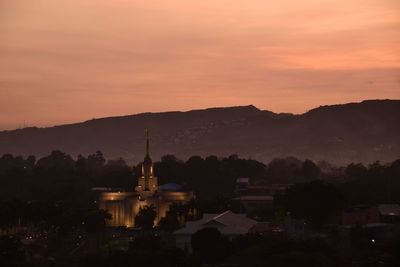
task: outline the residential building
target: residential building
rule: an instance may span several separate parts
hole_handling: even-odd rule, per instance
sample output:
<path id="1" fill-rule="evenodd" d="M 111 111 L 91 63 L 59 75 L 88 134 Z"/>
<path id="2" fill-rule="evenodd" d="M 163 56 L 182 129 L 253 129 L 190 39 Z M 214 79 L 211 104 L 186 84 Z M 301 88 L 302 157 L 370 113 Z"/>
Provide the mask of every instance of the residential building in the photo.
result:
<path id="1" fill-rule="evenodd" d="M 237 214 L 232 212 L 228 210 L 223 213 L 219 214 L 203 214 L 203 218 L 199 220 L 195 221 L 188 221 L 185 227 L 178 230 L 173 233 L 175 237 L 176 243 L 180 248 L 187 250 L 190 252 L 192 251 L 191 244 L 191 239 L 192 235 L 198 231 L 207 227 L 212 227 L 218 229 L 222 235 L 227 237 L 231 239 L 240 235 L 243 235 L 249 232 L 258 223 L 254 220 L 250 219 L 246 217 L 246 214 Z"/>

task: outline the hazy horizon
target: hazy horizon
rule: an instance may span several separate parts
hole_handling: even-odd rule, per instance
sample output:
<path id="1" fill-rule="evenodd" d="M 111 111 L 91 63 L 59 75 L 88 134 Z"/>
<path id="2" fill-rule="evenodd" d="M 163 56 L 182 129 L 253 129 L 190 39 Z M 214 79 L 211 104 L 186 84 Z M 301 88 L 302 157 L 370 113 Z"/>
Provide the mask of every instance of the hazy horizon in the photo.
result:
<path id="1" fill-rule="evenodd" d="M 252 104 L 262 110 L 300 114 L 322 105 L 342 104 L 370 99 L 400 99 L 400 2 L 395 0 L 319 0 L 301 1 L 285 0 L 278 2 L 259 0 L 248 2 L 233 0 L 210 1 L 150 0 L 127 1 L 123 0 L 105 1 L 19 0 L 0 3 L 0 123 L 0 130 L 17 128 L 25 123 L 29 126 L 47 126 L 78 122 L 96 118 L 134 114 L 146 112 L 184 111 L 214 107 L 240 106 Z"/>

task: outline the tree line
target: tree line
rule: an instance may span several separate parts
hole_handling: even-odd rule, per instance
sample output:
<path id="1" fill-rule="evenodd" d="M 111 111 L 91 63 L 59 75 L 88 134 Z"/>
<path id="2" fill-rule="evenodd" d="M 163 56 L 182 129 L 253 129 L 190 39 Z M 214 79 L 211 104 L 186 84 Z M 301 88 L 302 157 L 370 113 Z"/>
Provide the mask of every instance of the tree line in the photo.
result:
<path id="1" fill-rule="evenodd" d="M 267 164 L 251 159 L 242 159 L 236 155 L 220 158 L 213 156 L 206 157 L 194 156 L 185 161 L 179 159 L 172 155 L 166 155 L 154 163 L 154 171 L 159 180 L 159 184 L 176 183 L 183 185 L 184 190 L 190 190 L 195 192 L 198 198 L 211 201 L 217 198 L 231 197 L 234 191 L 236 179 L 240 177 L 249 177 L 252 184 L 285 183 L 295 184 L 317 180 L 322 180 L 332 183 L 346 195 L 350 204 L 389 202 L 400 203 L 400 160 L 384 164 L 377 161 L 365 166 L 360 163 L 353 163 L 340 167 L 335 167 L 326 162 L 320 162 L 316 163 L 310 160 L 302 161 L 293 157 L 274 159 Z M 106 160 L 100 150 L 86 157 L 81 155 L 74 159 L 66 153 L 56 150 L 49 155 L 36 160 L 34 156 L 24 157 L 6 154 L 0 158 L 0 194 L 3 199 L 10 199 L 56 201 L 66 200 L 76 202 L 80 204 L 90 203 L 96 200 L 96 194 L 89 189 L 96 187 L 113 187 L 128 191 L 133 190 L 141 173 L 141 162 L 134 166 L 129 166 L 122 158 L 114 160 Z"/>

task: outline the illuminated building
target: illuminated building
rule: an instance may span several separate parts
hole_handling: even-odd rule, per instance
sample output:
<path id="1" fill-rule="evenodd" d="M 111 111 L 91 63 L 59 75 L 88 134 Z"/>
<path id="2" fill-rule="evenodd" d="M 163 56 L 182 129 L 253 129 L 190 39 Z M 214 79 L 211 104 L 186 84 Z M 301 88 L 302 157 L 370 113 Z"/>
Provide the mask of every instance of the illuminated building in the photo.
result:
<path id="1" fill-rule="evenodd" d="M 150 154 L 150 142 L 148 129 L 146 132 L 146 154 L 142 166 L 142 175 L 138 180 L 138 184 L 133 192 L 124 192 L 118 191 L 101 193 L 99 200 L 99 208 L 106 210 L 112 215 L 112 219 L 106 223 L 110 226 L 119 226 L 134 227 L 135 216 L 138 214 L 140 207 L 152 205 L 156 208 L 157 216 L 155 220 L 155 225 L 165 215 L 172 203 L 185 204 L 195 198 L 193 192 L 162 190 L 163 186 L 158 186 L 158 179 L 154 175 L 153 163 Z"/>

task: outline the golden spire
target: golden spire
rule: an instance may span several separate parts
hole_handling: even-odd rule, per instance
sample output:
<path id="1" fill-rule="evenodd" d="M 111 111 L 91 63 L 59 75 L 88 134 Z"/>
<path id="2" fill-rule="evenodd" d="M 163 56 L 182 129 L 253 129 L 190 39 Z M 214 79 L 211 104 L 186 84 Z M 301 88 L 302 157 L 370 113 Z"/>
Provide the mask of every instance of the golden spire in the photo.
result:
<path id="1" fill-rule="evenodd" d="M 146 129 L 146 156 L 150 156 L 149 145 L 149 131 L 150 130 Z"/>

